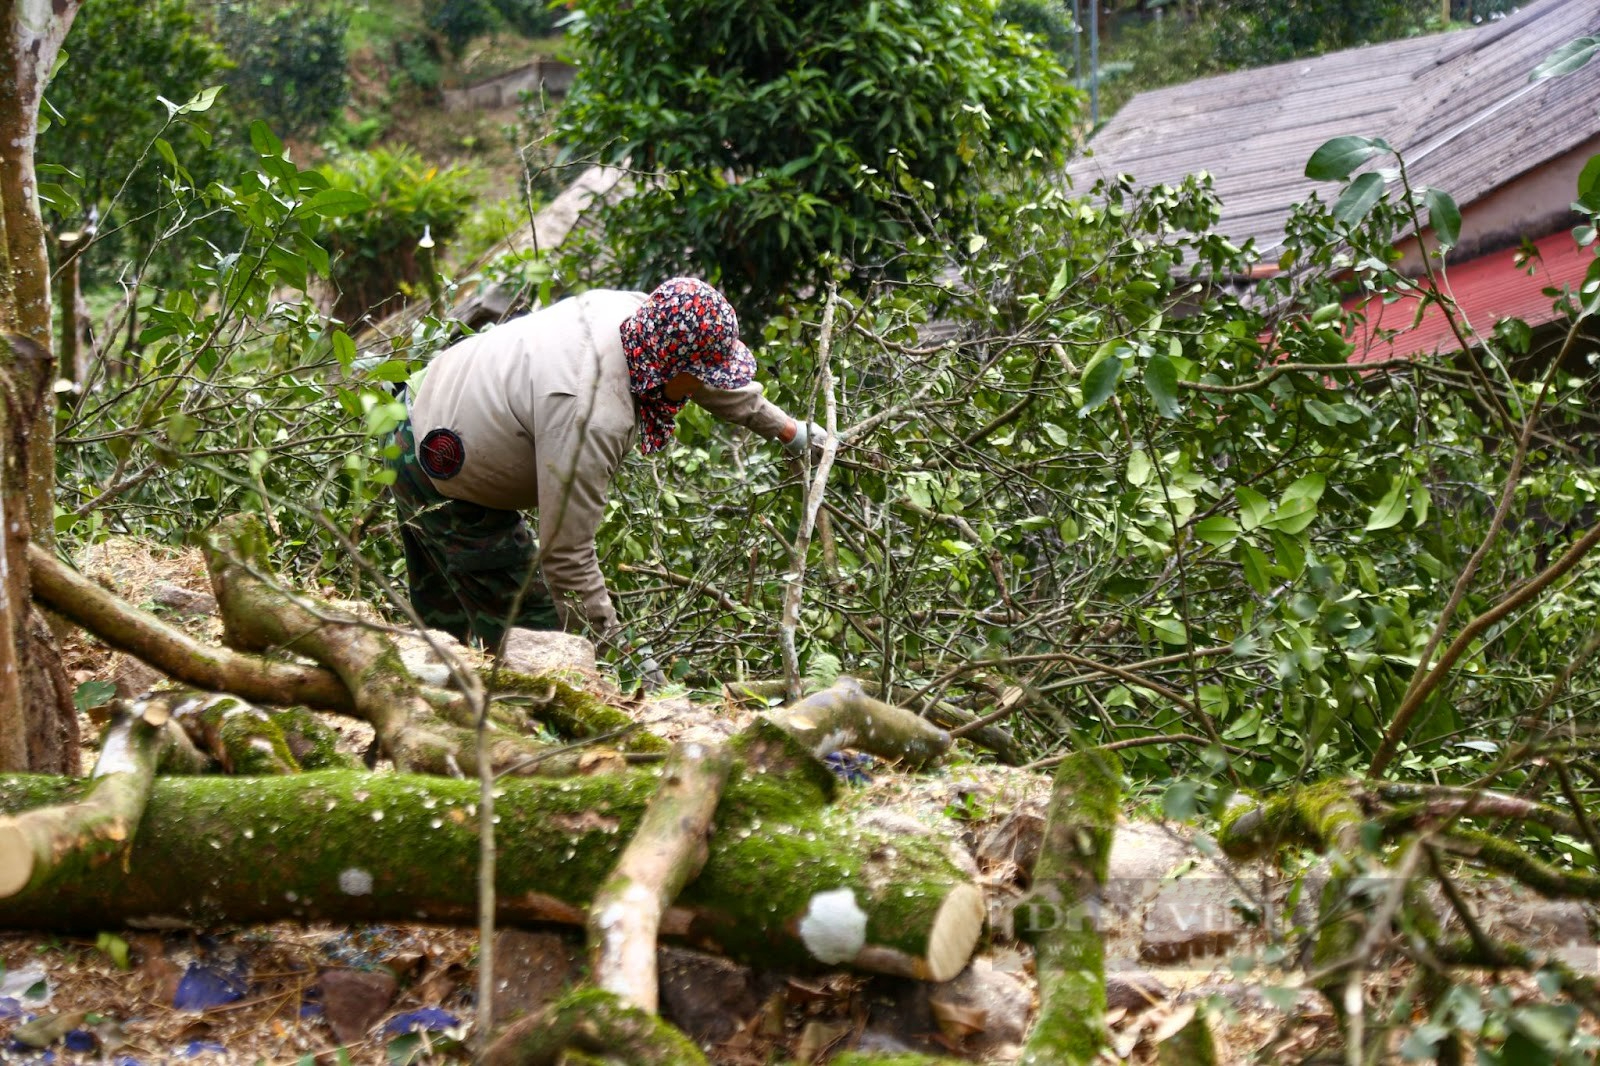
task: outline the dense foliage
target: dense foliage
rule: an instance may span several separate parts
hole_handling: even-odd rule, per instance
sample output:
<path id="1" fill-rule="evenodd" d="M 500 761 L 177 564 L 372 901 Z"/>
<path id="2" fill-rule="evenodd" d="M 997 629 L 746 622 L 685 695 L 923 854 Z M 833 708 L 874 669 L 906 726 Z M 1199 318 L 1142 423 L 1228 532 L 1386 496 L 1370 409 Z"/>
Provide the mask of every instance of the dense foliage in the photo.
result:
<path id="1" fill-rule="evenodd" d="M 503 29 L 529 37 L 540 36 L 554 30 L 558 16 L 541 0 L 423 0 L 423 18 L 427 25 L 442 37 L 451 51 L 458 55 L 474 40 Z"/>
<path id="2" fill-rule="evenodd" d="M 976 0 L 932 4 L 895 0 L 864 5 L 843 0 L 801 5 L 750 5 L 729 1 L 591 0 L 580 8 L 569 32 L 582 41 L 586 60 L 558 125 L 568 154 L 626 164 L 657 179 L 615 207 L 608 222 L 606 277 L 632 285 L 681 272 L 717 280 L 750 318 L 768 312 L 784 295 L 818 285 L 829 275 L 825 260 L 843 258 L 859 277 L 907 274 L 910 237 L 925 218 L 946 239 L 969 225 L 990 181 L 1046 170 L 1060 162 L 1069 144 L 1074 102 L 1059 65 L 1010 26 L 997 25 L 991 6 Z"/>
<path id="3" fill-rule="evenodd" d="M 86 5 L 66 43 L 67 58 L 47 88 L 48 113 L 56 116 L 39 140 L 38 155 L 50 167 L 44 175 L 48 228 L 81 228 L 91 210 L 99 215 L 101 234 L 86 259 L 92 273 L 118 273 L 123 263 L 141 264 L 163 230 L 177 221 L 155 149 L 158 138 L 186 161 L 201 183 L 235 168 L 229 155 L 200 151 L 212 142 L 209 124 L 197 124 L 215 116 L 196 112 L 175 117 L 173 109 L 220 82 L 230 63 L 184 0 L 103 0 Z M 155 262 L 160 271 L 171 263 L 163 256 Z"/>
<path id="4" fill-rule="evenodd" d="M 433 249 L 454 237 L 466 214 L 472 197 L 467 171 L 459 167 L 440 168 L 428 165 L 410 151 L 378 148 L 365 152 L 352 152 L 320 169 L 332 189 L 349 191 L 372 204 L 372 210 L 343 216 L 331 223 L 324 242 L 333 257 L 331 278 L 336 294 L 333 306 L 335 316 L 348 323 L 419 294 L 437 298 Z"/>
<path id="5" fill-rule="evenodd" d="M 234 65 L 226 80 L 235 99 L 250 102 L 250 119 L 261 118 L 285 136 L 315 133 L 338 115 L 348 96 L 346 35 L 350 16 L 340 5 L 313 2 L 271 7 L 256 0 L 223 4 L 216 11 L 216 37 Z"/>

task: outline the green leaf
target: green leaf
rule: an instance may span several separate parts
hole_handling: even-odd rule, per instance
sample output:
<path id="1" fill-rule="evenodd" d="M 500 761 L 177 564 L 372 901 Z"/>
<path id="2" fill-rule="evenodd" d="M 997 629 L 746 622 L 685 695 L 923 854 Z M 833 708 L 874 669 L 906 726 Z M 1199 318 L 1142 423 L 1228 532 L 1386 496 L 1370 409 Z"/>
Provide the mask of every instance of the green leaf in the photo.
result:
<path id="1" fill-rule="evenodd" d="M 331 338 L 332 350 L 343 371 L 348 373 L 357 355 L 357 349 L 351 337 L 342 330 L 335 330 Z"/>
<path id="2" fill-rule="evenodd" d="M 1271 506 L 1267 498 L 1257 491 L 1246 486 L 1238 486 L 1234 492 L 1238 503 L 1242 528 L 1247 531 L 1252 530 L 1260 526 L 1270 514 Z"/>
<path id="3" fill-rule="evenodd" d="M 108 932 L 102 932 L 98 934 L 96 945 L 97 949 L 106 953 L 120 970 L 128 970 L 130 967 L 128 942 L 118 935 Z"/>
<path id="4" fill-rule="evenodd" d="M 1431 502 L 1431 496 L 1425 485 L 1417 485 L 1411 495 L 1411 509 L 1416 522 L 1420 524 L 1425 522 L 1428 516 Z"/>
<path id="5" fill-rule="evenodd" d="M 1326 480 L 1324 474 L 1313 472 L 1299 478 L 1286 489 L 1283 498 L 1283 503 L 1304 498 L 1314 502 L 1319 501 L 1325 490 Z"/>
<path id="6" fill-rule="evenodd" d="M 1459 241 L 1461 222 L 1461 213 L 1459 207 L 1450 195 L 1442 190 L 1430 188 L 1426 192 L 1424 198 L 1429 214 L 1430 225 L 1440 246 L 1446 248 L 1454 247 Z"/>
<path id="7" fill-rule="evenodd" d="M 1153 470 L 1152 464 L 1147 452 L 1141 448 L 1135 448 L 1130 453 L 1127 465 L 1126 476 L 1130 486 L 1141 487 L 1147 483 Z"/>
<path id="8" fill-rule="evenodd" d="M 1586 198 L 1600 191 L 1600 153 L 1589 159 L 1580 173 L 1577 185 L 1579 198 Z"/>
<path id="9" fill-rule="evenodd" d="M 203 90 L 177 109 L 176 114 L 183 114 L 204 112 L 211 108 L 221 90 L 222 86 L 213 86 Z"/>
<path id="10" fill-rule="evenodd" d="M 1317 503 L 1325 488 L 1325 477 L 1319 473 L 1312 473 L 1303 476 L 1290 485 L 1271 517 L 1261 523 L 1266 528 L 1289 534 L 1298 534 L 1308 527 L 1315 518 L 1317 511 Z"/>
<path id="11" fill-rule="evenodd" d="M 352 190 L 336 189 L 325 189 L 315 194 L 302 205 L 305 210 L 324 217 L 336 217 L 360 213 L 368 210 L 372 206 L 371 201 L 366 195 Z"/>
<path id="12" fill-rule="evenodd" d="M 1353 227 L 1365 218 L 1383 194 L 1386 183 L 1383 176 L 1376 172 L 1367 172 L 1358 176 L 1346 188 L 1332 207 L 1331 213 L 1336 221 L 1347 227 Z"/>
<path id="13" fill-rule="evenodd" d="M 116 689 L 114 683 L 102 680 L 91 680 L 78 685 L 74 692 L 73 700 L 75 708 L 81 713 L 86 713 L 89 709 L 103 706 L 115 697 Z"/>
<path id="14" fill-rule="evenodd" d="M 402 359 L 389 359 L 368 370 L 366 376 L 372 380 L 388 382 L 399 382 L 407 380 L 410 375 L 409 367 L 406 361 Z"/>
<path id="15" fill-rule="evenodd" d="M 1147 618 L 1148 623 L 1158 639 L 1167 644 L 1178 645 L 1188 644 L 1187 630 L 1179 619 L 1171 617 Z"/>
<path id="16" fill-rule="evenodd" d="M 1178 418 L 1182 413 L 1177 397 L 1178 372 L 1176 367 L 1168 356 L 1155 353 L 1145 367 L 1144 383 L 1160 414 L 1167 418 Z"/>
<path id="17" fill-rule="evenodd" d="M 1291 534 L 1297 534 L 1306 529 L 1315 519 L 1317 511 L 1316 500 L 1301 497 L 1291 500 L 1285 500 L 1263 524 L 1265 528 Z"/>
<path id="18" fill-rule="evenodd" d="M 1086 416 L 1105 403 L 1114 392 L 1122 373 L 1122 361 L 1115 351 L 1108 351 L 1101 355 L 1084 373 L 1082 383 L 1083 400 L 1079 416 Z"/>
<path id="19" fill-rule="evenodd" d="M 1219 547 L 1224 546 L 1233 540 L 1240 531 L 1239 524 L 1226 515 L 1214 515 L 1196 524 L 1194 528 L 1195 536 L 1204 542 Z"/>
<path id="20" fill-rule="evenodd" d="M 1535 82 L 1552 77 L 1562 76 L 1572 73 L 1586 65 L 1600 50 L 1600 37 L 1589 36 L 1578 38 L 1559 47 L 1533 70 L 1529 80 Z"/>
<path id="21" fill-rule="evenodd" d="M 1374 507 L 1368 519 L 1365 528 L 1368 532 L 1388 529 L 1400 523 L 1406 513 L 1408 501 L 1406 492 L 1408 479 L 1400 477 L 1395 477 L 1387 493 Z"/>
<path id="22" fill-rule="evenodd" d="M 1163 812 L 1166 818 L 1176 821 L 1183 821 L 1193 817 L 1198 813 L 1198 783 L 1185 780 L 1176 782 L 1165 791 L 1162 798 Z"/>
<path id="23" fill-rule="evenodd" d="M 284 145 L 263 120 L 254 120 L 249 127 L 249 133 L 252 146 L 261 157 L 275 159 L 283 157 Z"/>
<path id="24" fill-rule="evenodd" d="M 1243 543 L 1240 547 L 1239 558 L 1247 582 L 1257 594 L 1265 595 L 1270 591 L 1272 584 L 1270 569 L 1270 561 L 1263 551 L 1251 545 Z"/>
<path id="25" fill-rule="evenodd" d="M 1379 139 L 1347 135 L 1334 138 L 1326 142 L 1313 153 L 1305 168 L 1305 176 L 1315 180 L 1345 180 L 1360 165 L 1373 157 L 1391 149 L 1385 142 Z"/>

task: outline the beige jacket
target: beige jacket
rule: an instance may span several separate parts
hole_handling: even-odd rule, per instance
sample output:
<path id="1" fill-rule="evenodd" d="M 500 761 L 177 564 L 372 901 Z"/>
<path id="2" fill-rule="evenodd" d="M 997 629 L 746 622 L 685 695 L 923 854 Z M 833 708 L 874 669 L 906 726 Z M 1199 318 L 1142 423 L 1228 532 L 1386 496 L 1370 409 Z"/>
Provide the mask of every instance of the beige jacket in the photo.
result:
<path id="1" fill-rule="evenodd" d="M 538 510 L 541 571 L 569 631 L 587 626 L 604 639 L 617 629 L 615 610 L 599 566 L 595 542 L 609 485 L 636 435 L 636 416 L 618 327 L 645 300 L 645 293 L 596 290 L 565 300 L 462 341 L 433 358 L 414 390 L 410 410 L 414 439 L 420 443 L 433 428 L 451 429 L 462 439 L 465 460 L 458 474 L 431 482 L 445 496 L 500 510 Z M 764 398 L 755 382 L 737 391 L 698 388 L 693 399 L 721 420 L 745 426 L 767 439 L 777 439 L 790 417 Z"/>

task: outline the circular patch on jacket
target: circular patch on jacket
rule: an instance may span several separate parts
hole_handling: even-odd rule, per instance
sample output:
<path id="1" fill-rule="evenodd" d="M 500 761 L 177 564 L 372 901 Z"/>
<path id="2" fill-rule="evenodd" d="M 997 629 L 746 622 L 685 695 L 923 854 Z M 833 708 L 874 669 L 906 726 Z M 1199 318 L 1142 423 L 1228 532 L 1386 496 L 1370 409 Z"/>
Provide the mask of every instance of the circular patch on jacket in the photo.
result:
<path id="1" fill-rule="evenodd" d="M 460 437 L 453 430 L 440 428 L 430 431 L 423 439 L 418 450 L 418 459 L 423 469 L 431 478 L 445 480 L 454 476 L 462 469 L 465 459 L 465 449 Z"/>

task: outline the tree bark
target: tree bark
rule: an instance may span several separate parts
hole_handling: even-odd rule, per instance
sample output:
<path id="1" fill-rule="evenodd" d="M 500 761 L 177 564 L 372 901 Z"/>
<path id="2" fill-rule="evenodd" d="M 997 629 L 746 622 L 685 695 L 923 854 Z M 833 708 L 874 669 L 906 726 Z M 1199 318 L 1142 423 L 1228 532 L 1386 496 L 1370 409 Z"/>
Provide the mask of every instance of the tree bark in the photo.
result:
<path id="1" fill-rule="evenodd" d="M 661 773 L 661 784 L 647 806 L 639 827 L 591 906 L 588 923 L 592 978 L 596 986 L 619 997 L 622 1001 L 654 1015 L 658 1008 L 657 939 L 664 911 L 702 870 L 709 853 L 708 839 L 714 814 L 731 769 L 732 754 L 725 745 L 709 746 L 692 742 L 675 745 Z"/>
<path id="2" fill-rule="evenodd" d="M 334 673 L 324 668 L 285 663 L 202 644 L 163 620 L 135 607 L 76 572 L 44 547 L 31 545 L 26 559 L 32 576 L 32 593 L 38 600 L 115 649 L 126 652 L 184 684 L 212 692 L 229 692 L 248 701 L 282 706 L 301 705 L 324 710 L 354 712 L 349 691 Z"/>
<path id="3" fill-rule="evenodd" d="M 282 649 L 305 655 L 329 668 L 349 692 L 355 714 L 373 725 L 381 749 L 400 771 L 476 776 L 479 753 L 473 725 L 469 721 L 450 722 L 435 714 L 418 682 L 406 668 L 393 641 L 373 627 L 302 594 L 293 594 L 272 584 L 265 526 L 253 516 L 234 515 L 218 523 L 203 546 L 228 640 L 237 647 L 255 651 Z M 580 771 L 578 755 L 553 751 L 549 746 L 497 729 L 486 751 L 493 771 L 564 776 Z"/>
<path id="4" fill-rule="evenodd" d="M 913 768 L 923 767 L 945 754 L 951 745 L 951 735 L 905 709 L 871 698 L 853 678 L 840 678 L 833 686 L 813 694 L 769 715 L 774 722 L 795 736 L 816 758 L 848 747 L 884 758 L 902 761 Z"/>
<path id="5" fill-rule="evenodd" d="M 77 0 L 11 0 L 0 23 L 0 140 L 8 148 L 0 156 L 0 331 L 9 343 L 0 343 L 0 770 L 78 771 L 77 723 L 57 648 L 40 614 L 32 606 L 26 551 L 31 540 L 47 544 L 53 534 L 54 446 L 50 385 L 54 377 L 50 332 L 49 268 L 36 196 L 34 164 L 38 106 L 44 86 L 79 5 Z"/>
<path id="6" fill-rule="evenodd" d="M 1055 777 L 1040 856 L 1035 867 L 1033 905 L 1023 904 L 1036 945 L 1036 967 L 1040 991 L 1040 1012 L 1021 1059 L 1024 1066 L 1086 1066 L 1099 1060 L 1106 1041 L 1103 943 L 1097 924 L 1120 795 L 1120 766 L 1113 754 L 1089 749 L 1062 762 Z"/>
<path id="7" fill-rule="evenodd" d="M 12 898 L 0 901 L 0 927 L 90 931 L 120 924 L 304 921 L 476 923 L 477 782 L 400 774 L 329 772 L 269 778 L 158 777 L 124 864 L 96 864 L 74 854 Z M 954 977 L 969 960 L 983 925 L 982 893 L 950 858 L 949 841 L 887 832 L 859 824 L 845 813 L 817 809 L 796 782 L 756 770 L 748 757 L 720 804 L 705 869 L 663 916 L 662 933 L 765 964 L 805 969 L 838 966 L 938 981 Z M 511 925 L 548 921 L 581 925 L 623 845 L 637 829 L 658 779 L 649 769 L 565 780 L 507 779 L 498 786 L 497 922 Z M 76 801 L 88 789 L 84 782 L 39 775 L 0 776 L 0 813 Z"/>
<path id="8" fill-rule="evenodd" d="M 148 722 L 136 708 L 121 708 L 106 731 L 91 786 L 81 799 L 69 804 L 32 809 L 16 815 L 0 816 L 0 899 L 20 895 L 45 883 L 63 864 L 103 866 L 125 852 L 139 825 L 151 789 L 162 746 L 164 715 Z"/>

